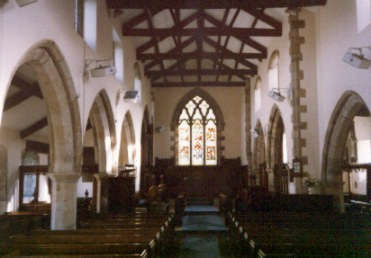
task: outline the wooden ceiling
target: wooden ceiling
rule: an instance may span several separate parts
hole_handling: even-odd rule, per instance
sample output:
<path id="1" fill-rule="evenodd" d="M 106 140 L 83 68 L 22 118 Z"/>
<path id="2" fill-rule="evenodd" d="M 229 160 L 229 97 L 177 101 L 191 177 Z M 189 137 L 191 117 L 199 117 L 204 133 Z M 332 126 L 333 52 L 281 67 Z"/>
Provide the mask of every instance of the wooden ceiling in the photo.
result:
<path id="1" fill-rule="evenodd" d="M 267 12 L 272 8 L 284 8 L 307 7 L 325 5 L 328 0 L 188 0 L 107 0 L 108 7 L 122 12 L 122 17 L 129 16 L 129 20 L 124 18 L 122 26 L 122 35 L 146 39 L 139 42 L 136 51 L 137 59 L 143 62 L 145 74 L 150 78 L 153 87 L 171 87 L 218 86 L 241 87 L 245 86 L 246 78 L 257 74 L 257 63 L 268 56 L 267 47 L 258 40 L 263 37 L 277 37 L 282 36 L 282 23 Z"/>

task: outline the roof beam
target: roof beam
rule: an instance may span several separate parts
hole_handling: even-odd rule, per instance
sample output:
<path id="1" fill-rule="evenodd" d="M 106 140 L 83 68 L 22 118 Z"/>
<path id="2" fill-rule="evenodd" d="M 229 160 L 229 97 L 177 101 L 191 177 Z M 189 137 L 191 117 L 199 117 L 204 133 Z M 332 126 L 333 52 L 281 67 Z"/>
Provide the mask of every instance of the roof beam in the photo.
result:
<path id="1" fill-rule="evenodd" d="M 12 79 L 11 85 L 13 85 L 18 88 L 18 89 L 27 91 L 32 92 L 34 96 L 39 98 L 42 99 L 43 99 L 43 97 L 39 87 L 37 83 L 33 84 L 30 83 L 25 81 L 21 78 L 18 76 L 14 76 L 13 81 Z"/>
<path id="2" fill-rule="evenodd" d="M 38 131 L 42 129 L 48 125 L 47 117 L 44 117 L 33 124 L 24 129 L 20 131 L 20 138 L 24 139 L 25 138 Z"/>
<path id="3" fill-rule="evenodd" d="M 197 70 L 199 69 L 191 70 L 187 70 L 184 69 L 180 70 L 168 71 L 164 73 L 161 71 L 150 71 L 146 74 L 150 77 L 158 77 L 167 76 L 171 77 L 172 76 L 179 76 L 181 73 L 185 76 L 189 76 L 198 75 L 200 72 L 200 75 L 219 75 L 217 74 L 224 75 L 234 75 L 239 76 L 254 75 L 256 72 L 252 70 L 246 69 L 234 69 L 226 70 L 224 69 L 219 71 L 217 70 L 211 69 L 207 69 Z"/>
<path id="4" fill-rule="evenodd" d="M 195 12 L 195 13 L 189 16 L 177 24 L 176 24 L 171 28 L 167 30 L 174 31 L 179 31 L 183 29 L 183 28 L 191 23 L 195 20 L 196 20 L 199 14 L 199 12 Z M 157 41 L 152 38 L 152 39 L 138 47 L 137 50 L 137 54 L 142 53 L 150 48 L 155 46 L 157 42 Z M 158 37 L 158 43 L 168 38 L 168 37 L 175 36 L 175 33 L 170 33 L 172 34 L 165 34 Z M 124 31 L 128 30 L 127 29 L 123 27 L 122 32 L 124 36 Z M 148 35 L 151 36 L 153 35 Z"/>
<path id="5" fill-rule="evenodd" d="M 197 58 L 196 54 L 203 58 L 213 59 L 218 58 L 224 57 L 224 59 L 235 59 L 241 57 L 239 58 L 248 59 L 264 59 L 266 56 L 262 53 L 242 53 L 240 54 L 227 52 L 229 53 L 223 52 L 225 53 L 219 52 L 191 52 L 187 53 L 181 53 L 182 58 L 183 57 L 187 57 L 188 59 Z M 165 59 L 174 60 L 179 59 L 180 56 L 179 53 L 169 52 L 167 53 L 163 53 L 157 54 L 151 53 L 139 54 L 136 59 L 143 61 L 159 59 Z"/>
<path id="6" fill-rule="evenodd" d="M 204 38 L 206 39 L 204 39 L 206 43 L 215 48 L 220 50 L 222 52 L 226 52 L 230 54 L 236 54 L 225 47 L 218 45 L 217 42 L 216 42 L 211 39 L 207 37 Z M 248 67 L 249 67 L 254 70 L 257 70 L 257 66 L 249 61 L 240 57 L 235 58 L 242 64 Z"/>
<path id="7" fill-rule="evenodd" d="M 246 84 L 245 81 L 237 82 L 229 82 L 209 81 L 203 81 L 205 82 L 200 81 L 197 81 L 193 82 L 177 82 L 157 83 L 152 83 L 152 87 L 245 87 Z"/>
<path id="8" fill-rule="evenodd" d="M 274 36 L 282 36 L 282 31 L 278 29 L 264 28 L 233 28 L 225 26 L 221 28 L 211 27 L 203 28 L 203 33 L 209 36 L 219 36 L 217 35 L 226 36 L 236 36 L 240 37 L 245 38 L 253 36 L 267 37 Z M 126 29 L 122 31 L 122 35 L 125 36 L 150 37 L 155 36 L 165 39 L 164 38 L 174 35 L 179 36 L 193 36 L 199 32 L 199 28 L 185 28 L 181 29 L 167 28 L 163 28 L 159 29 Z"/>
<path id="9" fill-rule="evenodd" d="M 171 54 L 169 55 L 177 54 L 178 56 L 177 60 L 178 59 L 180 58 L 179 54 L 181 51 L 183 49 L 188 46 L 196 40 L 194 39 L 196 38 L 192 37 L 183 42 L 179 45 L 174 48 L 166 53 L 163 54 Z M 155 60 L 150 63 L 145 65 L 145 71 L 147 71 L 153 67 L 154 66 L 160 63 L 159 59 L 155 57 Z M 142 54 L 138 53 L 137 54 L 137 58 L 140 59 L 139 56 Z M 157 54 L 159 55 L 161 55 L 162 54 Z M 155 55 L 157 55 L 156 54 L 152 54 Z M 182 59 L 182 56 L 181 57 Z"/>
<path id="10" fill-rule="evenodd" d="M 5 104 L 4 107 L 4 111 L 7 111 L 12 108 L 20 104 L 24 101 L 33 96 L 33 93 L 28 91 L 27 91 L 22 90 L 6 98 Z"/>
<path id="11" fill-rule="evenodd" d="M 156 8 L 197 9 L 201 8 L 204 9 L 214 9 L 237 8 L 247 8 L 251 7 L 270 8 L 302 7 L 311 6 L 325 5 L 327 2 L 327 0 L 258 0 L 260 1 L 252 0 L 243 0 L 245 1 L 237 0 L 186 0 L 147 0 L 143 1 L 133 0 L 107 0 L 107 7 L 114 9 L 142 9 L 150 7 Z"/>

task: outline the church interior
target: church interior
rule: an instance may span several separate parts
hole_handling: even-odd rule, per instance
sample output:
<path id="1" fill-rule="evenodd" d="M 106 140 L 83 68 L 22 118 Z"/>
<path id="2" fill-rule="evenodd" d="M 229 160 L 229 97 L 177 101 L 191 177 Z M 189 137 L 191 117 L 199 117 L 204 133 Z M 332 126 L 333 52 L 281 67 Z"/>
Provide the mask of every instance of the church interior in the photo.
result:
<path id="1" fill-rule="evenodd" d="M 0 257 L 201 257 L 371 257 L 371 0 L 33 0 L 0 0 Z"/>

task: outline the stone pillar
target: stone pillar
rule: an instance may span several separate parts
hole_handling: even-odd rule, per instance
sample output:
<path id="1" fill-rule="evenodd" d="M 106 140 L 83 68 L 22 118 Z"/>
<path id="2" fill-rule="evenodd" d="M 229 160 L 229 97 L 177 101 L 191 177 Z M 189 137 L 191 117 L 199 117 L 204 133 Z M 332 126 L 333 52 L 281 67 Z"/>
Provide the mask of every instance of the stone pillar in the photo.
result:
<path id="1" fill-rule="evenodd" d="M 52 193 L 51 216 L 51 230 L 70 230 L 76 229 L 77 207 L 77 182 L 80 177 L 80 174 L 72 174 L 57 173 L 50 175 L 52 182 Z"/>
<path id="2" fill-rule="evenodd" d="M 99 215 L 99 213 L 104 213 L 108 211 L 108 178 L 106 174 L 104 173 L 94 174 L 96 187 L 96 190 L 94 198 L 96 199 L 96 211 Z"/>
<path id="3" fill-rule="evenodd" d="M 301 82 L 304 78 L 304 73 L 301 69 L 300 64 L 303 58 L 301 50 L 301 46 L 305 41 L 304 37 L 300 37 L 300 29 L 305 27 L 305 21 L 299 19 L 300 8 L 294 8 L 289 10 L 288 8 L 290 29 L 289 33 L 290 49 L 290 60 L 291 82 L 290 86 L 292 91 L 292 98 L 291 103 L 293 112 L 292 117 L 293 131 L 292 135 L 293 141 L 293 156 L 301 161 L 302 167 L 301 173 L 307 172 L 308 158 L 307 156 L 303 155 L 303 150 L 306 146 L 306 139 L 303 138 L 302 131 L 307 129 L 307 123 L 303 119 L 302 113 L 307 112 L 307 105 L 301 105 L 301 99 L 306 98 L 306 90 L 301 87 Z M 302 194 L 304 190 L 302 177 L 295 178 L 296 192 Z"/>
<path id="4" fill-rule="evenodd" d="M 245 124 L 246 144 L 246 151 L 248 166 L 249 171 L 249 175 L 253 175 L 253 168 L 252 149 L 251 128 L 252 128 L 251 123 L 252 118 L 251 117 L 251 82 L 250 78 L 246 78 L 245 93 Z M 252 183 L 248 181 L 249 185 Z"/>

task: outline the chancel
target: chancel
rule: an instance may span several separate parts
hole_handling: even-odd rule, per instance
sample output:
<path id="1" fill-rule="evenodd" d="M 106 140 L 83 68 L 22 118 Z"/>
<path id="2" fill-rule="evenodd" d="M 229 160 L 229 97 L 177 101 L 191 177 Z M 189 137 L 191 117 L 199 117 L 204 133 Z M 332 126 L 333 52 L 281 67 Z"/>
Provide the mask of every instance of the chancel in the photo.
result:
<path id="1" fill-rule="evenodd" d="M 0 0 L 0 257 L 255 257 L 369 257 L 371 250 L 370 217 L 371 207 L 371 0 L 83 0 Z"/>

